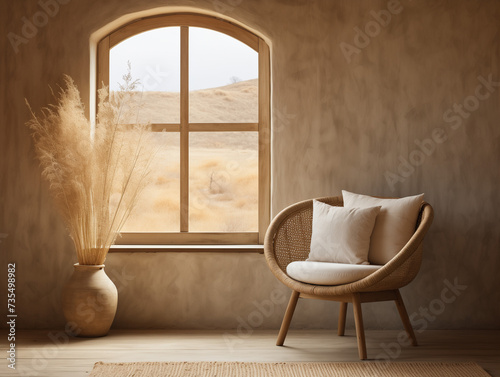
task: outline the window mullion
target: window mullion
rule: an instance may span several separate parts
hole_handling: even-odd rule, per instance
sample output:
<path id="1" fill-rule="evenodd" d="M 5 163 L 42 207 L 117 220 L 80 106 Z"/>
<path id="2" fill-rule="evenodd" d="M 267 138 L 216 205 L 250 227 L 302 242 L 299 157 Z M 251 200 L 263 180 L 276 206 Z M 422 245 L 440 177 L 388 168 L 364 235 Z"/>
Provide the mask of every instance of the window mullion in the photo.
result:
<path id="1" fill-rule="evenodd" d="M 180 95 L 180 145 L 180 228 L 181 232 L 189 232 L 189 128 L 189 63 L 189 30 L 187 26 L 181 26 L 181 59 L 180 66 L 181 72 Z"/>

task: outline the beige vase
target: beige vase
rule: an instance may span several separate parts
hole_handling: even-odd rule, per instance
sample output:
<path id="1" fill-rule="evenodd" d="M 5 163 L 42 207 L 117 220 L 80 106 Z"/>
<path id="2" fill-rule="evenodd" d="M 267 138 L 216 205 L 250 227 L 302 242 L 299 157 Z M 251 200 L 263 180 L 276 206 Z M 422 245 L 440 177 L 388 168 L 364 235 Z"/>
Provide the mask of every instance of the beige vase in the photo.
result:
<path id="1" fill-rule="evenodd" d="M 78 263 L 74 265 L 74 272 L 63 291 L 62 299 L 62 303 L 64 315 L 68 323 L 66 327 L 76 336 L 87 337 L 97 337 L 104 336 L 108 333 L 115 316 L 117 305 L 118 293 L 115 285 L 104 272 L 104 265 L 79 265 Z"/>

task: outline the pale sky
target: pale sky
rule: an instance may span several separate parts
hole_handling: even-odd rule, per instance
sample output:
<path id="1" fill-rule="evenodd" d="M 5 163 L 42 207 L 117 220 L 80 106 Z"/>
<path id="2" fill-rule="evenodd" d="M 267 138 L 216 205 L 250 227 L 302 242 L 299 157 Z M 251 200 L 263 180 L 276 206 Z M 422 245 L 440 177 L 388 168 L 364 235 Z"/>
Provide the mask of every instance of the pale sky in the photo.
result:
<path id="1" fill-rule="evenodd" d="M 180 85 L 180 27 L 167 27 L 142 33 L 124 41 L 113 48 L 110 53 L 110 84 L 111 90 L 118 90 L 118 84 L 127 70 L 127 61 L 131 62 L 133 78 L 140 79 L 143 91 L 179 91 Z M 258 54 L 251 48 L 233 38 L 218 32 L 206 29 L 189 27 L 190 90 L 195 90 L 223 86 L 229 84 L 232 76 L 237 77 L 243 81 L 258 78 Z"/>

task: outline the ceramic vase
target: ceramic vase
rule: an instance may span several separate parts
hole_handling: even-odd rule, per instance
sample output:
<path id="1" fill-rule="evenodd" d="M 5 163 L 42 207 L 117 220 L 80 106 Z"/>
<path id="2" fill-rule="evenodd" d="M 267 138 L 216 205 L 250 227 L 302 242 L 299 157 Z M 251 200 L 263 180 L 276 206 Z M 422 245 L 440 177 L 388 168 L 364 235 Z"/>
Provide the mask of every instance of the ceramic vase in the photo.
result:
<path id="1" fill-rule="evenodd" d="M 67 323 L 67 327 L 74 336 L 89 337 L 97 337 L 104 336 L 108 333 L 115 316 L 117 307 L 118 293 L 116 287 L 106 274 L 104 270 L 105 265 L 81 265 L 77 263 L 74 266 L 74 270 L 73 274 L 63 290 L 62 301 L 63 310 Z"/>

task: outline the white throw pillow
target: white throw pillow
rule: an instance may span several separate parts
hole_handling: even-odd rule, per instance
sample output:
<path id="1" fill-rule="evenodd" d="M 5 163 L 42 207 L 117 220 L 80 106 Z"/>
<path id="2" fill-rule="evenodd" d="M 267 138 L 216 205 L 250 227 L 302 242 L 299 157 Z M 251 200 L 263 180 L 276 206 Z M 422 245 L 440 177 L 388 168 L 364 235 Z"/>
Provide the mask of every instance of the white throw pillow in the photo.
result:
<path id="1" fill-rule="evenodd" d="M 368 264 L 368 254 L 370 242 L 370 237 L 372 233 L 377 215 L 380 210 L 380 206 L 368 208 L 348 208 L 332 206 L 313 199 L 313 213 L 312 232 L 310 252 L 307 261 L 359 264 Z"/>
<path id="2" fill-rule="evenodd" d="M 398 199 L 384 199 L 363 195 L 355 194 L 344 190 L 342 191 L 345 208 L 370 208 L 374 206 L 381 206 L 380 214 L 377 217 L 374 229 L 372 235 L 368 259 L 371 264 L 384 264 L 391 260 L 405 245 L 414 233 L 419 212 L 422 203 L 424 199 L 424 194 L 417 195 Z"/>
<path id="3" fill-rule="evenodd" d="M 289 276 L 294 279 L 305 283 L 321 285 L 336 285 L 345 284 L 360 280 L 373 273 L 382 267 L 378 265 L 364 265 L 356 264 L 334 263 L 303 261 L 296 261 L 287 265 L 286 271 Z"/>

